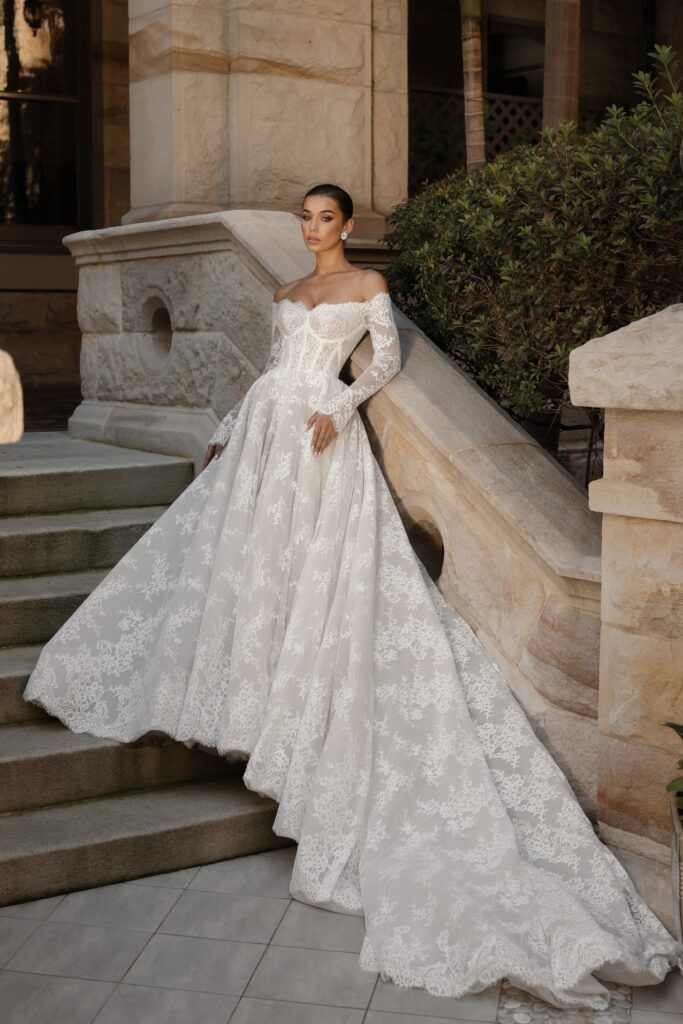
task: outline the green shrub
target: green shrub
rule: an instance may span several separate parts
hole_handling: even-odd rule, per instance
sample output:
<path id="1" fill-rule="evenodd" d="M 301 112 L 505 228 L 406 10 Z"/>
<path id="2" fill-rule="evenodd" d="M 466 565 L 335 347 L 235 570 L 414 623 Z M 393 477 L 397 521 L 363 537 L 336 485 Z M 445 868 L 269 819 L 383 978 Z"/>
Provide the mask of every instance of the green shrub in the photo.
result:
<path id="1" fill-rule="evenodd" d="M 666 789 L 675 794 L 674 800 L 680 816 L 683 816 L 683 775 L 673 779 L 667 784 Z M 679 736 L 683 741 L 683 725 L 668 721 L 663 724 L 675 730 Z M 677 762 L 678 769 L 683 769 L 683 758 Z"/>
<path id="2" fill-rule="evenodd" d="M 677 301 L 683 287 L 683 175 L 678 157 L 683 131 L 683 99 L 676 80 L 678 65 L 671 47 L 655 46 L 655 75 L 639 71 L 633 77 L 643 100 L 628 111 L 613 105 L 590 134 L 579 133 L 572 122 L 541 131 L 538 143 L 516 146 L 473 174 L 459 169 L 394 208 L 385 239 L 396 253 L 386 272 L 396 302 L 491 395 L 518 418 L 537 412 L 556 412 L 569 399 L 567 384 L 568 355 L 573 348 Z"/>

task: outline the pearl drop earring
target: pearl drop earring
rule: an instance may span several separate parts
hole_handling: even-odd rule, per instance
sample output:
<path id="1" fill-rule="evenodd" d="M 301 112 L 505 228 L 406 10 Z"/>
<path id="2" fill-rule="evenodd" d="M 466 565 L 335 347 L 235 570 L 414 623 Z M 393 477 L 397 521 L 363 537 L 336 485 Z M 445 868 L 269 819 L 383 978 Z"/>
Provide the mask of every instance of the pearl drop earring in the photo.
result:
<path id="1" fill-rule="evenodd" d="M 344 230 L 341 234 L 341 238 L 344 239 L 346 239 L 348 233 L 345 231 Z"/>

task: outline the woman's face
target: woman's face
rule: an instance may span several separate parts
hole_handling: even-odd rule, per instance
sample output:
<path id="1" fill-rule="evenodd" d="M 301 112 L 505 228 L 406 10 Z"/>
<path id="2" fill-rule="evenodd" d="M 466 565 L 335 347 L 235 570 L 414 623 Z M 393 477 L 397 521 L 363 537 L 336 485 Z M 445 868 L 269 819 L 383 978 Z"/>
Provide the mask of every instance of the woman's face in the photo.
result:
<path id="1" fill-rule="evenodd" d="M 349 231 L 352 221 L 345 222 L 342 212 L 335 200 L 328 196 L 315 194 L 305 197 L 302 205 L 301 220 L 301 228 L 304 241 L 310 251 L 317 252 L 332 248 L 337 245 L 341 245 L 340 236 L 343 229 Z"/>

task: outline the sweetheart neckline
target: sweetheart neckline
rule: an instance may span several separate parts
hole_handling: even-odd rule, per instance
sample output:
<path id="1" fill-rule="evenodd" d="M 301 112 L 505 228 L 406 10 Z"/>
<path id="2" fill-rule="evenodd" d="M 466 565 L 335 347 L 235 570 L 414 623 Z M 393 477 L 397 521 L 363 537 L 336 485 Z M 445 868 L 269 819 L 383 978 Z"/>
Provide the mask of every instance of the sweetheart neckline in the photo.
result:
<path id="1" fill-rule="evenodd" d="M 278 306 L 282 303 L 287 302 L 293 305 L 300 305 L 308 312 L 312 312 L 321 307 L 328 307 L 352 305 L 365 305 L 377 298 L 380 295 L 389 295 L 389 293 L 380 291 L 367 300 L 344 300 L 340 302 L 321 302 L 312 307 L 308 307 L 303 300 L 294 300 L 284 297 L 279 300 L 272 300 L 273 305 Z"/>

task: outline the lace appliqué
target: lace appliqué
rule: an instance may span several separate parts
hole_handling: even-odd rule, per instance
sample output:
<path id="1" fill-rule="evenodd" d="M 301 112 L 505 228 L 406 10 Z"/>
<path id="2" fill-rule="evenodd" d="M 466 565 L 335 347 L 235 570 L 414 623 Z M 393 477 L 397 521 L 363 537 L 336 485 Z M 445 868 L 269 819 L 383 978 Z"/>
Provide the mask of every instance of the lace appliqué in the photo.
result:
<path id="1" fill-rule="evenodd" d="M 364 304 L 363 313 L 364 322 L 370 334 L 373 350 L 373 360 L 351 385 L 321 406 L 319 411 L 330 415 L 338 434 L 345 427 L 358 405 L 375 393 L 391 379 L 401 369 L 401 355 L 399 335 L 393 315 L 391 299 L 388 292 L 379 292 Z"/>

